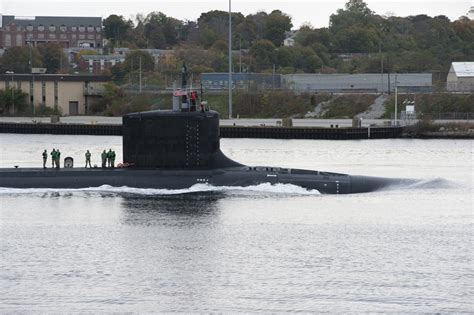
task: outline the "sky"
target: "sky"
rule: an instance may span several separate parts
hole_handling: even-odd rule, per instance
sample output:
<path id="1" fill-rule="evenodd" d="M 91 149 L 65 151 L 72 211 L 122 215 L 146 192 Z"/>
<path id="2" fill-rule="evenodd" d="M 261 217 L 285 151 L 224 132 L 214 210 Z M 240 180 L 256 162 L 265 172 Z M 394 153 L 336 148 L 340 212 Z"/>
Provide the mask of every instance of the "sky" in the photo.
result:
<path id="1" fill-rule="evenodd" d="M 117 14 L 129 18 L 139 13 L 147 14 L 153 11 L 160 11 L 169 16 L 184 20 L 197 20 L 201 13 L 216 10 L 228 11 L 229 5 L 229 0 L 207 0 L 201 1 L 179 0 L 131 0 L 127 1 L 119 0 L 0 0 L 0 13 L 4 15 L 27 16 L 100 16 L 105 18 L 112 14 Z M 242 0 L 232 0 L 232 11 L 246 14 L 253 14 L 259 11 L 265 11 L 269 14 L 273 9 L 278 9 L 292 17 L 294 29 L 298 28 L 304 23 L 309 23 L 315 27 L 328 27 L 330 14 L 336 13 L 337 9 L 345 7 L 346 0 Z M 405 16 L 421 14 L 426 14 L 430 16 L 445 15 L 452 20 L 456 20 L 461 16 L 466 15 L 470 7 L 474 5 L 474 0 L 365 0 L 370 9 L 381 15 L 388 14 L 398 16 Z"/>

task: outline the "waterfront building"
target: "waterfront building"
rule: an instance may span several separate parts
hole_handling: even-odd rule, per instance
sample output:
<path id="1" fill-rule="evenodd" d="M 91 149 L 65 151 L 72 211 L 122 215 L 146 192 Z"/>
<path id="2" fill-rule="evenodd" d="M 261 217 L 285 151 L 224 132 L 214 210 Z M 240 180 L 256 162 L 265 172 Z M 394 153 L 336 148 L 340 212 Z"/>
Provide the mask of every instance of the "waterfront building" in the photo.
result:
<path id="1" fill-rule="evenodd" d="M 474 62 L 452 62 L 448 75 L 447 80 L 447 90 L 454 92 L 474 92 Z"/>
<path id="2" fill-rule="evenodd" d="M 20 17 L 9 15 L 1 15 L 0 34 L 0 48 L 22 47 L 30 45 L 35 47 L 46 43 L 53 42 L 61 44 L 64 48 L 77 47 L 91 49 L 102 49 L 103 43 L 102 17 L 60 17 L 52 16 Z"/>
<path id="3" fill-rule="evenodd" d="M 285 88 L 299 92 L 323 92 L 346 93 L 380 93 L 389 91 L 393 92 L 396 85 L 400 92 L 431 92 L 433 87 L 431 73 L 389 73 L 379 74 L 369 73 L 364 74 L 291 74 L 282 76 L 282 84 Z"/>
<path id="4" fill-rule="evenodd" d="M 232 83 L 233 87 L 238 89 L 259 88 L 264 89 L 281 88 L 281 74 L 251 73 L 241 72 L 243 73 L 232 73 Z M 201 73 L 201 82 L 206 89 L 214 90 L 227 89 L 228 85 L 228 73 Z"/>
<path id="5" fill-rule="evenodd" d="M 84 115 L 88 113 L 88 108 L 101 99 L 104 93 L 104 84 L 111 81 L 110 76 L 75 75 L 55 74 L 0 74 L 0 90 L 4 90 L 13 86 L 15 89 L 19 89 L 28 95 L 29 103 L 31 107 L 37 109 L 41 106 L 57 109 L 64 115 Z"/>

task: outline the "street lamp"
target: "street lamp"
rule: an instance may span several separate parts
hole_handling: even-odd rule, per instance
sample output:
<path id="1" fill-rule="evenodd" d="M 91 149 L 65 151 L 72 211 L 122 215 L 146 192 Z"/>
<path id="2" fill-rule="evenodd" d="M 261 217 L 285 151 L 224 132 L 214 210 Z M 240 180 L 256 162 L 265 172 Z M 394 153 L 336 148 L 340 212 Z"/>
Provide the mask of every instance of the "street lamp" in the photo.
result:
<path id="1" fill-rule="evenodd" d="M 228 80 L 229 98 L 228 103 L 229 111 L 229 119 L 232 119 L 232 34 L 231 7 L 231 0 L 229 0 L 229 37 L 228 41 L 229 55 L 229 69 Z"/>
<path id="2" fill-rule="evenodd" d="M 15 115 L 14 98 L 14 72 L 12 71 L 6 71 L 6 74 L 11 74 L 12 78 L 11 83 L 12 81 L 12 87 L 11 85 L 12 93 L 12 109 L 13 115 Z"/>
<path id="3" fill-rule="evenodd" d="M 395 126 L 398 126 L 397 117 L 397 113 L 398 105 L 397 101 L 398 93 L 398 87 L 397 74 L 395 74 L 395 106 L 395 121 L 394 119 Z"/>

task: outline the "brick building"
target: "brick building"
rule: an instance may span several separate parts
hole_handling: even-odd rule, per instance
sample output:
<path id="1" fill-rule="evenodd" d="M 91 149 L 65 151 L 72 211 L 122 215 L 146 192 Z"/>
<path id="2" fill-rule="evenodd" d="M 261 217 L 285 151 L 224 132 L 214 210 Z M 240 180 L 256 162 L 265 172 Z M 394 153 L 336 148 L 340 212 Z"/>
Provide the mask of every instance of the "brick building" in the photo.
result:
<path id="1" fill-rule="evenodd" d="M 50 42 L 55 42 L 59 43 L 65 48 L 75 47 L 94 48 L 102 48 L 103 37 L 102 24 L 102 17 L 57 17 L 39 16 L 31 18 L 22 18 L 9 15 L 4 15 L 0 17 L 1 22 L 0 35 L 0 49 L 3 48 L 7 49 L 11 47 L 26 46 L 31 45 L 36 46 Z"/>

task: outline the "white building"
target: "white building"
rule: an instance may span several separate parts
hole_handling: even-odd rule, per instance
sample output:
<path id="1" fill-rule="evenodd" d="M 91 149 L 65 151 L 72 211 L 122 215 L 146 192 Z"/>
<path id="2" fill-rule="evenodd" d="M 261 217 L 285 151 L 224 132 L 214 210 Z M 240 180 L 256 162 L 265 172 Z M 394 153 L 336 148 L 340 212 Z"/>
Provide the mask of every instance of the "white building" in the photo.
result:
<path id="1" fill-rule="evenodd" d="M 447 90 L 455 92 L 474 92 L 474 62 L 453 62 L 449 71 L 447 79 Z"/>

